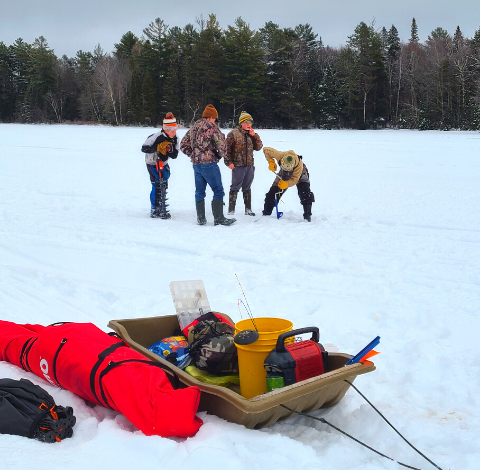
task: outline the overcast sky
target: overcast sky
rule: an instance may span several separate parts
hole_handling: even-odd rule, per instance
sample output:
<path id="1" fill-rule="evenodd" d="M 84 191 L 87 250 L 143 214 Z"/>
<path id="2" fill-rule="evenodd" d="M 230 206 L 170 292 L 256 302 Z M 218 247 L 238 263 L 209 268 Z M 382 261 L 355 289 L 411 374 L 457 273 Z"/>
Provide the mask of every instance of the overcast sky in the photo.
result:
<path id="1" fill-rule="evenodd" d="M 99 43 L 105 52 L 111 52 L 124 33 L 131 31 L 140 37 L 144 28 L 158 16 L 168 25 L 183 27 L 189 23 L 195 24 L 195 19 L 201 15 L 207 18 L 210 13 L 215 13 L 222 29 L 232 24 L 239 15 L 254 29 L 259 29 L 268 21 L 273 21 L 281 27 L 293 27 L 299 24 L 309 23 L 325 44 L 336 47 L 344 45 L 360 21 L 370 24 L 374 21 L 376 29 L 385 26 L 388 30 L 394 23 L 402 40 L 409 41 L 411 21 L 415 16 L 419 31 L 420 40 L 424 41 L 433 29 L 440 26 L 453 34 L 458 24 L 465 36 L 472 37 L 480 25 L 480 0 L 297 0 L 259 0 L 255 1 L 241 0 L 229 1 L 207 0 L 75 0 L 0 0 L 0 41 L 10 46 L 18 37 L 31 44 L 38 36 L 44 36 L 58 57 L 64 54 L 70 57 L 75 55 L 78 50 L 92 51 Z"/>

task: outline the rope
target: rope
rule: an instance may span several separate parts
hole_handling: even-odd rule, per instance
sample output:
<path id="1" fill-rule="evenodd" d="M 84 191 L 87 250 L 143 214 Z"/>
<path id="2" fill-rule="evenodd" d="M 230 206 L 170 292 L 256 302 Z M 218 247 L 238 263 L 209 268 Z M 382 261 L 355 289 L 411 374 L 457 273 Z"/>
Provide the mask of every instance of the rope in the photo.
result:
<path id="1" fill-rule="evenodd" d="M 323 418 L 319 418 L 306 413 L 301 412 L 294 410 L 290 408 L 285 405 L 281 404 L 282 407 L 292 412 L 302 416 L 308 417 L 315 420 L 319 421 L 330 426 L 334 429 L 348 437 L 358 443 L 379 455 L 397 463 L 402 466 L 414 470 L 421 470 L 421 469 L 401 463 L 401 462 L 396 461 L 392 458 L 385 455 L 350 435 L 327 421 Z"/>
<path id="2" fill-rule="evenodd" d="M 441 468 L 428 458 L 414 446 L 399 432 L 373 404 L 359 391 L 357 387 L 347 380 L 343 380 L 346 382 L 358 392 L 367 402 L 385 421 L 402 439 L 420 455 L 439 470 L 443 470 Z"/>

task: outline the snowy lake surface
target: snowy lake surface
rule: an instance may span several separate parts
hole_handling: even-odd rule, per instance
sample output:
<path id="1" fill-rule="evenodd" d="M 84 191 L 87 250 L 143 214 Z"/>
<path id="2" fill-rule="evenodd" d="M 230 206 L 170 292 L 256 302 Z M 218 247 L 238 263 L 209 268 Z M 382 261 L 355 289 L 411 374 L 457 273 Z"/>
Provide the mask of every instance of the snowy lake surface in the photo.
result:
<path id="1" fill-rule="evenodd" d="M 106 332 L 108 320 L 175 314 L 169 288 L 170 281 L 202 279 L 212 308 L 240 321 L 238 275 L 254 315 L 292 319 L 295 328 L 317 326 L 327 349 L 354 354 L 379 334 L 381 354 L 373 359 L 377 369 L 354 382 L 411 443 L 443 469 L 474 470 L 480 468 L 480 132 L 258 130 L 265 146 L 301 153 L 309 170 L 314 199 L 312 223 L 305 222 L 295 188 L 287 191 L 280 205 L 284 218 L 260 217 L 264 197 L 274 178 L 261 151 L 255 154 L 256 174 L 252 189 L 254 217 L 244 216 L 242 195 L 238 197 L 235 226 L 214 226 L 210 209 L 211 191 L 207 190 L 207 227 L 196 226 L 193 171 L 189 159 L 183 154 L 170 163 L 172 172 L 169 184 L 170 220 L 150 219 L 150 183 L 140 146 L 155 129 L 94 126 L 1 124 L 0 129 L 0 319 L 19 323 L 92 322 Z M 324 469 L 338 470 L 403 468 L 377 455 L 321 423 L 301 416 L 258 430 L 252 430 L 200 412 L 204 424 L 196 436 L 187 440 L 144 436 L 121 415 L 100 407 L 88 408 L 83 400 L 5 362 L 0 362 L 0 377 L 27 378 L 46 389 L 60 405 L 73 405 L 77 419 L 73 439 L 50 445 L 16 436 L 0 435 L 0 469 L 27 470 L 42 465 L 66 467 L 70 470 L 139 469 Z M 434 468 L 406 444 L 353 389 L 328 413 L 328 421 L 393 459 L 424 470 Z M 223 182 L 228 195 L 231 171 L 220 162 Z"/>

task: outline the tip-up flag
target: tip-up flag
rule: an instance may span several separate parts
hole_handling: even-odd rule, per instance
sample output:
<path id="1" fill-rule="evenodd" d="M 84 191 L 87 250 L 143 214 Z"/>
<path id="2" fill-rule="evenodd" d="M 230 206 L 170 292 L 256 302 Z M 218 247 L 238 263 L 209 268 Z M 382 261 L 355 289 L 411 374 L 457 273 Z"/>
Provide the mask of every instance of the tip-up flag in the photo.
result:
<path id="1" fill-rule="evenodd" d="M 345 365 L 349 365 L 354 364 L 358 362 L 366 360 L 380 353 L 375 351 L 372 349 L 380 343 L 380 336 L 378 336 L 373 340 L 364 348 L 356 355 L 349 360 Z"/>

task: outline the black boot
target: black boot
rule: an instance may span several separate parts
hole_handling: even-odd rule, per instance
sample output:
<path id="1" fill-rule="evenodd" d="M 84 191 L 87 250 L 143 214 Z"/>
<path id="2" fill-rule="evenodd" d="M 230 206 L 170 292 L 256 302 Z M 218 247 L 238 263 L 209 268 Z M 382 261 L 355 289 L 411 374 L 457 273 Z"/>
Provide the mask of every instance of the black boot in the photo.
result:
<path id="1" fill-rule="evenodd" d="M 252 212 L 251 205 L 251 190 L 247 190 L 243 191 L 243 196 L 245 207 L 245 215 L 255 216 L 255 213 Z"/>
<path id="2" fill-rule="evenodd" d="M 230 191 L 229 194 L 229 204 L 228 215 L 233 215 L 235 211 L 236 201 L 238 193 L 238 191 Z"/>
<path id="3" fill-rule="evenodd" d="M 223 212 L 223 201 L 221 200 L 212 200 L 212 210 L 214 217 L 214 225 L 231 225 L 236 222 L 235 218 L 228 219 L 224 217 Z"/>
<path id="4" fill-rule="evenodd" d="M 202 201 L 196 201 L 197 222 L 200 225 L 206 225 L 207 221 L 205 215 L 205 200 L 200 200 Z"/>
<path id="5" fill-rule="evenodd" d="M 274 184 L 265 195 L 264 208 L 262 212 L 263 216 L 270 216 L 275 208 L 275 201 L 279 201 L 285 190 L 280 190 L 277 185 Z"/>
<path id="6" fill-rule="evenodd" d="M 152 208 L 150 213 L 150 217 L 153 218 L 158 218 L 160 217 L 160 213 L 157 208 Z"/>
<path id="7" fill-rule="evenodd" d="M 304 207 L 304 211 L 303 218 L 309 222 L 311 222 L 311 218 L 312 214 L 311 211 L 312 204 L 304 204 L 303 207 Z"/>

